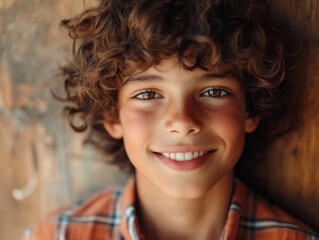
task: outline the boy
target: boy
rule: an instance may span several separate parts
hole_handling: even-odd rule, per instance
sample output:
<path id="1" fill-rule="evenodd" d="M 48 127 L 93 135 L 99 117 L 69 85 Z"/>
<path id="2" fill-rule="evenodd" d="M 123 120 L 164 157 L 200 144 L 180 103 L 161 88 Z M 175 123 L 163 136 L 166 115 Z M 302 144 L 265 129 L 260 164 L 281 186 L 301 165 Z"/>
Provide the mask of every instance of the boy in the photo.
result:
<path id="1" fill-rule="evenodd" d="M 89 140 L 114 156 L 114 163 L 131 170 L 134 176 L 123 189 L 108 190 L 74 206 L 57 212 L 37 224 L 27 232 L 26 239 L 94 240 L 105 239 L 173 239 L 317 239 L 319 236 L 307 227 L 257 196 L 234 177 L 234 168 L 243 153 L 246 134 L 258 134 L 265 137 L 269 130 L 280 132 L 284 129 L 273 129 L 273 118 L 283 104 L 278 94 L 284 83 L 285 61 L 280 33 L 266 21 L 266 16 L 261 14 L 262 4 L 248 0 L 243 1 L 225 0 L 217 1 L 181 0 L 103 0 L 98 7 L 87 10 L 77 17 L 62 22 L 75 42 L 74 60 L 64 67 L 66 100 L 72 102 L 74 106 L 65 108 L 69 122 L 76 131 L 90 130 Z M 80 127 L 76 123 L 80 119 L 84 122 Z"/>

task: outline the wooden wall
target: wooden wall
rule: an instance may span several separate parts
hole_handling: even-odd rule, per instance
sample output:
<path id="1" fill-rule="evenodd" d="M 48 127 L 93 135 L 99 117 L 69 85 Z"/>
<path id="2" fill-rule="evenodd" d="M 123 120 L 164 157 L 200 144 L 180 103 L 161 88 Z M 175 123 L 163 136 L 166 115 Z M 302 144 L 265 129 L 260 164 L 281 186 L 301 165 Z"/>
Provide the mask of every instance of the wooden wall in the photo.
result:
<path id="1" fill-rule="evenodd" d="M 58 27 L 59 20 L 73 14 L 96 1 L 49 0 L 0 0 L 0 203 L 0 239 L 20 239 L 23 230 L 28 224 L 58 205 L 68 203 L 80 195 L 86 194 L 111 182 L 126 179 L 116 169 L 108 167 L 99 161 L 100 157 L 94 150 L 83 148 L 81 141 L 83 136 L 73 135 L 59 114 L 60 105 L 52 100 L 49 91 L 59 64 L 63 63 L 69 44 L 65 36 Z M 298 114 L 302 121 L 300 127 L 276 142 L 266 161 L 258 163 L 251 171 L 251 179 L 262 192 L 294 215 L 304 220 L 319 231 L 319 193 L 317 189 L 319 184 L 319 35 L 319 0 L 276 0 L 275 4 L 278 11 L 296 27 L 296 32 L 305 39 L 304 50 L 300 72 L 302 92 L 302 112 Z"/>
<path id="2" fill-rule="evenodd" d="M 291 98 L 298 97 L 302 106 L 295 106 L 295 119 L 301 121 L 296 130 L 276 141 L 266 161 L 257 164 L 257 169 L 250 169 L 252 175 L 250 180 L 252 184 L 257 186 L 260 192 L 262 192 L 276 203 L 284 208 L 290 213 L 303 220 L 314 228 L 319 232 L 319 124 L 319 0 L 276 0 L 275 7 L 278 11 L 278 19 L 288 19 L 287 24 L 295 28 L 295 32 L 303 41 L 302 55 L 300 58 L 300 63 L 293 76 L 288 76 L 294 81 L 298 81 L 297 85 L 299 88 Z"/>

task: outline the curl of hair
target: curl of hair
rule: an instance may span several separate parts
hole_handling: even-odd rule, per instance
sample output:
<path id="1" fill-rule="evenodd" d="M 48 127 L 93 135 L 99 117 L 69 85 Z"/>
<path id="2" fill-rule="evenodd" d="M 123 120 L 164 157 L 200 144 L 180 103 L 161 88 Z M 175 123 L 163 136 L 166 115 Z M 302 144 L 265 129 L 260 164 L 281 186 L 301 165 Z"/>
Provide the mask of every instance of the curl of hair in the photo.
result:
<path id="1" fill-rule="evenodd" d="M 74 104 L 64 109 L 70 124 L 75 130 L 81 132 L 88 129 L 88 140 L 114 157 L 113 161 L 123 167 L 130 166 L 125 154 L 122 141 L 112 139 L 104 129 L 102 123 L 105 118 L 117 118 L 118 111 L 117 104 L 117 93 L 124 79 L 138 71 L 143 71 L 167 58 L 176 57 L 181 65 L 188 70 L 199 68 L 206 70 L 220 64 L 232 64 L 238 73 L 246 92 L 247 104 L 250 114 L 261 116 L 262 120 L 257 132 L 264 137 L 273 136 L 284 131 L 283 127 L 278 125 L 275 116 L 281 113 L 285 104 L 280 97 L 279 93 L 284 86 L 285 66 L 284 46 L 281 37 L 281 32 L 268 22 L 267 11 L 267 5 L 264 1 L 243 0 L 123 0 L 102 0 L 98 6 L 87 10 L 73 18 L 61 21 L 61 25 L 67 29 L 73 41 L 73 58 L 61 69 L 65 80 L 65 95 L 64 100 Z M 80 118 L 83 124 L 76 125 Z"/>

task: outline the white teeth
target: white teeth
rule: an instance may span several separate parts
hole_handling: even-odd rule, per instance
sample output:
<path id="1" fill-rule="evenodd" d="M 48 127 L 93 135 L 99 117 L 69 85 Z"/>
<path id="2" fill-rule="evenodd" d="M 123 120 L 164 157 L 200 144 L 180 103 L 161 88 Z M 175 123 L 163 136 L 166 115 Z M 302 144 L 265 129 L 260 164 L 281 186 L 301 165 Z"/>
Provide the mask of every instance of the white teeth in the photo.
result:
<path id="1" fill-rule="evenodd" d="M 180 161 L 184 161 L 184 154 L 182 153 L 176 153 L 176 160 Z"/>
<path id="2" fill-rule="evenodd" d="M 185 161 L 190 160 L 194 158 L 194 156 L 192 152 L 188 152 L 186 153 L 185 154 L 185 159 L 183 160 L 187 160 Z"/>
<path id="3" fill-rule="evenodd" d="M 180 161 L 188 161 L 193 159 L 196 158 L 200 157 L 206 154 L 208 152 L 202 151 L 197 151 L 199 152 L 195 152 L 177 153 L 161 153 L 163 157 L 169 158 L 173 160 Z"/>

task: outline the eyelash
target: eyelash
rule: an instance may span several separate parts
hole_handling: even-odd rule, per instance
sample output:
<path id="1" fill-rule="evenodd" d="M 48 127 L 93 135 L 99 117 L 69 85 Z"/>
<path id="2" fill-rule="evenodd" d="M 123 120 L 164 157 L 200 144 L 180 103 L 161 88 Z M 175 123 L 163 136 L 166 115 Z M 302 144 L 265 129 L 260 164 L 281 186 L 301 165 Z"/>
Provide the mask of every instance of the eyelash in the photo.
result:
<path id="1" fill-rule="evenodd" d="M 134 96 L 133 98 L 140 100 L 145 100 L 143 101 L 155 99 L 157 98 L 160 98 L 160 95 L 153 90 L 146 90 L 144 91 L 143 91 Z M 148 97 L 144 97 L 143 95 L 146 95 L 147 93 Z M 150 97 L 150 95 L 151 94 L 154 96 Z"/>
<path id="2" fill-rule="evenodd" d="M 229 95 L 229 92 L 223 89 L 219 88 L 213 88 L 215 87 L 211 88 L 205 91 L 201 94 L 201 96 L 213 98 L 219 98 Z M 209 93 L 213 91 L 217 91 L 218 95 L 217 93 L 217 96 L 211 93 Z M 207 92 L 207 96 L 206 94 Z"/>

